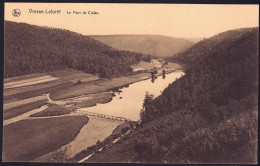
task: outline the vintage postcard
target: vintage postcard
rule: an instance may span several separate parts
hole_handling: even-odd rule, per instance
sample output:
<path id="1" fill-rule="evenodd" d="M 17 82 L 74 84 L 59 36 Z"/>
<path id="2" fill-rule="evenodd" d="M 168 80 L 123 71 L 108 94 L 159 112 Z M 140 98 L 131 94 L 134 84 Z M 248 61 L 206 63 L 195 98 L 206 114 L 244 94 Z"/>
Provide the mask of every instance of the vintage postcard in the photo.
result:
<path id="1" fill-rule="evenodd" d="M 199 164 L 257 164 L 258 126 L 259 11 L 259 4 L 193 4 L 111 3 L 4 3 L 4 54 L 3 129 L 2 162 L 98 163 L 142 163 Z"/>

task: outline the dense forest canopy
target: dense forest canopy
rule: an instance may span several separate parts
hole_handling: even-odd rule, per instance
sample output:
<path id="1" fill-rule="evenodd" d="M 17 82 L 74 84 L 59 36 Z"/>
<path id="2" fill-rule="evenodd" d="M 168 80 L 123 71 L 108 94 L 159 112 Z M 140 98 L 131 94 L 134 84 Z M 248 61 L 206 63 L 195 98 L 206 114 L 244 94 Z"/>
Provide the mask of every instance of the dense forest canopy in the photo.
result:
<path id="1" fill-rule="evenodd" d="M 36 26 L 23 23 L 18 23 L 7 21 L 5 21 L 5 40 L 4 53 L 5 51 L 4 60 L 4 77 L 11 77 L 31 73 L 49 71 L 66 67 L 81 70 L 87 72 L 101 75 L 103 77 L 107 77 L 125 75 L 132 72 L 130 65 L 135 64 L 148 57 L 141 54 L 127 51 L 120 51 L 113 49 L 113 48 L 91 38 L 66 30 Z"/>
<path id="2" fill-rule="evenodd" d="M 257 148 L 258 114 L 257 116 L 258 87 L 259 47 L 259 28 L 249 28 L 231 31 L 228 31 L 204 40 L 195 45 L 184 53 L 179 55 L 178 60 L 189 64 L 186 74 L 182 77 L 168 86 L 161 95 L 154 99 L 152 95 L 147 94 L 144 101 L 145 110 L 141 112 L 142 121 L 140 126 L 139 126 L 117 144 L 110 147 L 100 153 L 97 153 L 90 158 L 90 161 L 123 162 L 132 162 L 137 161 L 142 162 L 177 163 L 257 163 Z"/>

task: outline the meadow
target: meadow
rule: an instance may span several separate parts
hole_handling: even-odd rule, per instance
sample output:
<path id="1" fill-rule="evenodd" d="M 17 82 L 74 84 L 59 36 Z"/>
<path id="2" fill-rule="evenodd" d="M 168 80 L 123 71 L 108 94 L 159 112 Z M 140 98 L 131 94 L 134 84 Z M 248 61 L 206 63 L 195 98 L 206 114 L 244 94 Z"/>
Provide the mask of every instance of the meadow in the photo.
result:
<path id="1" fill-rule="evenodd" d="M 88 118 L 85 116 L 69 116 L 67 117 L 50 118 L 44 119 L 24 120 L 8 125 L 3 128 L 3 161 L 29 161 L 34 159 L 44 154 L 52 151 L 68 143 L 74 139 L 82 126 L 88 122 Z"/>

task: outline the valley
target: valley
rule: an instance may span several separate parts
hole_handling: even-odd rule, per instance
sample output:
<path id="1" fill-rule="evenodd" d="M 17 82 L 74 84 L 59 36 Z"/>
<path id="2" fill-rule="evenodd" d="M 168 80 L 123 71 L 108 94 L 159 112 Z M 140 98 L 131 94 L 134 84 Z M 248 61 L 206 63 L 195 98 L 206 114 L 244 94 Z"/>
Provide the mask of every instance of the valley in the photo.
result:
<path id="1" fill-rule="evenodd" d="M 20 22 L 5 21 L 5 29 L 3 97 L 3 131 L 2 158 L 3 162 L 92 163 L 120 163 L 201 164 L 251 164 L 257 163 L 258 123 L 258 105 L 259 27 L 233 29 L 219 33 L 207 38 L 195 38 L 185 33 L 186 38 L 177 38 L 160 35 L 148 35 L 150 29 L 145 28 L 145 35 L 122 35 L 82 35 L 87 33 L 80 33 L 64 29 L 42 26 L 38 26 Z M 162 35 L 167 29 L 172 31 L 172 27 L 167 27 L 153 24 Z M 102 17 L 102 11 L 94 17 Z"/>
<path id="2" fill-rule="evenodd" d="M 18 151 L 16 156 L 10 155 L 12 152 L 11 146 L 7 144 L 4 149 L 4 160 L 13 161 L 19 160 L 24 161 L 30 160 L 47 162 L 53 160 L 58 152 L 64 152 L 63 157 L 67 160 L 73 157 L 78 153 L 90 146 L 95 145 L 98 140 L 102 141 L 106 138 L 111 135 L 113 130 L 119 125 L 124 123 L 124 121 L 111 120 L 98 117 L 87 116 L 76 111 L 76 110 L 85 109 L 96 106 L 98 104 L 104 104 L 110 102 L 118 92 L 117 90 L 124 87 L 127 88 L 131 84 L 145 80 L 150 82 L 151 74 L 148 72 L 151 68 L 145 70 L 145 72 L 125 77 L 111 78 L 109 79 L 101 78 L 97 75 L 88 74 L 78 70 L 66 68 L 68 69 L 56 70 L 52 72 L 37 73 L 14 77 L 5 79 L 4 86 L 4 119 L 3 123 L 4 129 L 4 135 L 9 135 L 4 141 L 8 140 L 14 147 L 18 146 L 18 142 L 12 142 L 14 139 L 10 133 L 14 128 L 9 126 L 16 126 L 16 128 L 22 130 L 31 124 L 41 123 L 35 128 L 28 128 L 28 133 L 25 138 L 22 134 L 18 138 L 27 142 L 27 137 L 38 140 L 33 144 L 40 144 L 45 146 L 49 142 L 58 143 L 59 147 L 54 148 L 42 149 L 45 147 L 39 147 L 40 152 L 38 152 L 28 158 L 18 155 L 22 151 Z M 75 123 L 84 117 L 88 117 L 88 121 L 80 124 L 74 123 L 69 124 L 74 130 L 80 132 L 69 132 L 65 135 L 61 134 L 66 130 L 58 123 L 64 123 L 63 121 L 67 119 L 73 118 Z M 55 120 L 56 129 L 54 134 L 51 138 L 48 131 L 40 139 L 37 133 L 51 124 L 45 124 L 44 121 L 50 121 Z M 168 70 L 168 73 L 181 69 L 181 66 L 170 62 L 163 68 Z M 36 149 L 28 149 L 23 151 L 23 155 L 34 153 Z M 59 139 L 53 140 L 57 135 L 62 135 Z M 25 142 L 21 141 L 19 144 L 28 146 Z M 139 117 L 139 109 L 134 109 L 136 110 Z M 63 138 L 66 136 L 70 135 L 68 139 Z M 140 62 L 139 66 L 145 67 Z M 109 114 L 106 110 L 103 114 Z M 149 67 L 154 67 L 152 63 Z M 163 71 L 159 70 L 159 74 Z M 116 114 L 120 117 L 122 115 Z M 61 139 L 65 140 L 60 142 Z M 49 132 L 53 132 L 51 129 Z"/>

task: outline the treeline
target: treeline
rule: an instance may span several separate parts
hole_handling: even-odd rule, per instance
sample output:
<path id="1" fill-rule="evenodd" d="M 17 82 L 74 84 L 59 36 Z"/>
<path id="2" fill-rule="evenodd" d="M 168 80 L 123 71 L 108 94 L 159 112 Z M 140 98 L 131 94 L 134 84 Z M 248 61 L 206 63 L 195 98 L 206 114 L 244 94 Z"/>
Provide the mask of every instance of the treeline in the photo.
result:
<path id="1" fill-rule="evenodd" d="M 27 24 L 5 21 L 5 44 L 4 49 L 5 53 L 4 60 L 4 77 L 12 77 L 30 73 L 50 71 L 68 67 L 84 71 L 89 73 L 98 74 L 102 77 L 108 77 L 125 75 L 132 72 L 130 65 L 138 63 L 143 59 L 145 60 L 149 57 L 141 54 L 127 51 L 118 51 L 100 42 L 85 36 L 66 30 L 36 26 Z"/>

